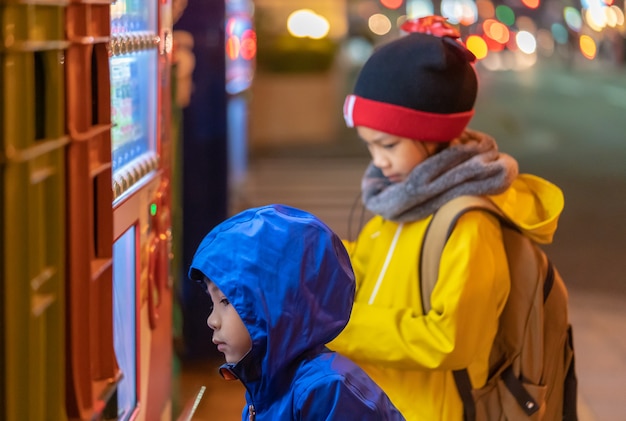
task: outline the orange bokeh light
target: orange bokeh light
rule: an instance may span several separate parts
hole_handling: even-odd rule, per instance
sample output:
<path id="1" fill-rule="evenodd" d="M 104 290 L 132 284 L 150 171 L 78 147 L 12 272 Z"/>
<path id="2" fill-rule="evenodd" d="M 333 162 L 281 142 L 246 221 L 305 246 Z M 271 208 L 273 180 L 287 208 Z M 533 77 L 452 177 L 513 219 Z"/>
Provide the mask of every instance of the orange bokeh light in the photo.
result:
<path id="1" fill-rule="evenodd" d="M 584 57 L 590 60 L 594 59 L 596 55 L 597 51 L 597 47 L 595 42 L 590 36 L 586 35 L 582 35 L 579 40 L 579 44 L 580 50 Z"/>
<path id="2" fill-rule="evenodd" d="M 508 42 L 510 34 L 507 26 L 498 21 L 494 19 L 488 19 L 483 22 L 483 30 L 485 35 L 495 41 L 501 44 L 505 44 Z"/>
<path id="3" fill-rule="evenodd" d="M 240 51 L 241 42 L 237 36 L 233 35 L 233 36 L 228 37 L 226 44 L 226 51 L 227 55 L 231 60 L 235 60 L 239 57 Z"/>
<path id="4" fill-rule="evenodd" d="M 540 0 L 522 0 L 522 2 L 525 6 L 529 8 L 534 9 L 538 8 L 540 3 Z"/>

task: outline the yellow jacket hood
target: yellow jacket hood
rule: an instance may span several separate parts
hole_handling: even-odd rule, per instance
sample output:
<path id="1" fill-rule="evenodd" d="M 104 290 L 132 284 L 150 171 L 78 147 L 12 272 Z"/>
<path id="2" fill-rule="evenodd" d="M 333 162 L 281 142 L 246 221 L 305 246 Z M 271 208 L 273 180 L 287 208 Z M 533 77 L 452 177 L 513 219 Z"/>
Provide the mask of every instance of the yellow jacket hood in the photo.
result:
<path id="1" fill-rule="evenodd" d="M 564 206 L 564 199 L 562 191 L 555 185 L 539 177 L 528 174 L 520 174 L 511 187 L 501 194 L 489 197 L 525 234 L 535 241 L 541 244 L 550 244 L 557 229 L 558 220 Z"/>

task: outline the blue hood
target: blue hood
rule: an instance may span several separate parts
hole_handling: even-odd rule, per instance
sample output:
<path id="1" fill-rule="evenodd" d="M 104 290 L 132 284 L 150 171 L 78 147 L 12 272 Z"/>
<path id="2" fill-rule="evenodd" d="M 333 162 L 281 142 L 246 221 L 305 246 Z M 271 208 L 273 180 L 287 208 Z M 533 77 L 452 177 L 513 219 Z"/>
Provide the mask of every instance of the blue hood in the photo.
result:
<path id="1" fill-rule="evenodd" d="M 290 365 L 310 351 L 317 350 L 338 335 L 348 322 L 352 307 L 355 289 L 354 276 L 347 252 L 338 236 L 316 217 L 304 211 L 283 205 L 271 205 L 245 210 L 216 226 L 200 243 L 192 262 L 188 277 L 200 281 L 204 275 L 222 291 L 236 310 L 250 333 L 253 343 L 251 352 L 233 367 L 241 381 L 247 384 L 260 379 L 265 386 L 281 381 L 279 373 L 288 372 Z"/>

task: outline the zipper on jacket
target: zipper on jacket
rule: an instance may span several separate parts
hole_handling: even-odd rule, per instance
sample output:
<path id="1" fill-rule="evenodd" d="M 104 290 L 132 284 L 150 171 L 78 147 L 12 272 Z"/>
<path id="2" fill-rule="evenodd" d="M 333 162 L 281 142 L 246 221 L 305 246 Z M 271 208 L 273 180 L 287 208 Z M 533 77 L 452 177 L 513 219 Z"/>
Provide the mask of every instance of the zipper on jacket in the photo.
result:
<path id="1" fill-rule="evenodd" d="M 254 405 L 250 404 L 248 407 L 249 417 L 249 421 L 254 421 L 256 417 L 256 411 L 254 407 Z"/>
<path id="2" fill-rule="evenodd" d="M 382 282 L 387 270 L 392 256 L 395 250 L 403 225 L 403 223 L 400 223 L 397 228 L 395 233 L 391 244 L 386 257 L 384 263 L 373 290 L 368 303 L 370 305 L 372 305 L 375 299 Z"/>

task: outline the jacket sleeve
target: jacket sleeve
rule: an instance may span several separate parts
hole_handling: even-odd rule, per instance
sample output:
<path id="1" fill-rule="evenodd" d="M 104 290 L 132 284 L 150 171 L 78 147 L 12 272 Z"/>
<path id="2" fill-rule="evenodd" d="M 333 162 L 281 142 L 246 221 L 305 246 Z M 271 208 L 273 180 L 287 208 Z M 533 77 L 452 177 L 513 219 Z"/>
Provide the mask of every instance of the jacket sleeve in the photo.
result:
<path id="1" fill-rule="evenodd" d="M 395 421 L 404 420 L 404 418 L 381 390 L 372 381 L 367 385 L 360 383 L 354 384 L 339 375 L 331 379 L 326 378 L 324 382 L 318 382 L 310 387 L 307 392 L 300 396 L 297 403 L 293 420 L 301 420 L 318 421 L 322 420 L 331 421 L 359 420 L 368 421 Z"/>
<path id="2" fill-rule="evenodd" d="M 431 311 L 426 315 L 421 314 L 421 308 L 409 307 L 407 298 L 397 297 L 397 306 L 382 307 L 361 302 L 355 302 L 349 323 L 339 337 L 329 344 L 330 348 L 346 355 L 358 362 L 362 361 L 382 367 L 391 367 L 405 369 L 437 369 L 452 370 L 467 367 L 480 352 L 488 352 L 496 332 L 498 317 L 504 306 L 509 290 L 508 266 L 501 238 L 501 230 L 497 220 L 484 212 L 469 212 L 460 218 L 447 243 L 440 262 L 439 277 L 431 298 Z M 409 281 L 418 283 L 417 278 Z M 384 282 L 394 282 L 386 278 Z"/>

